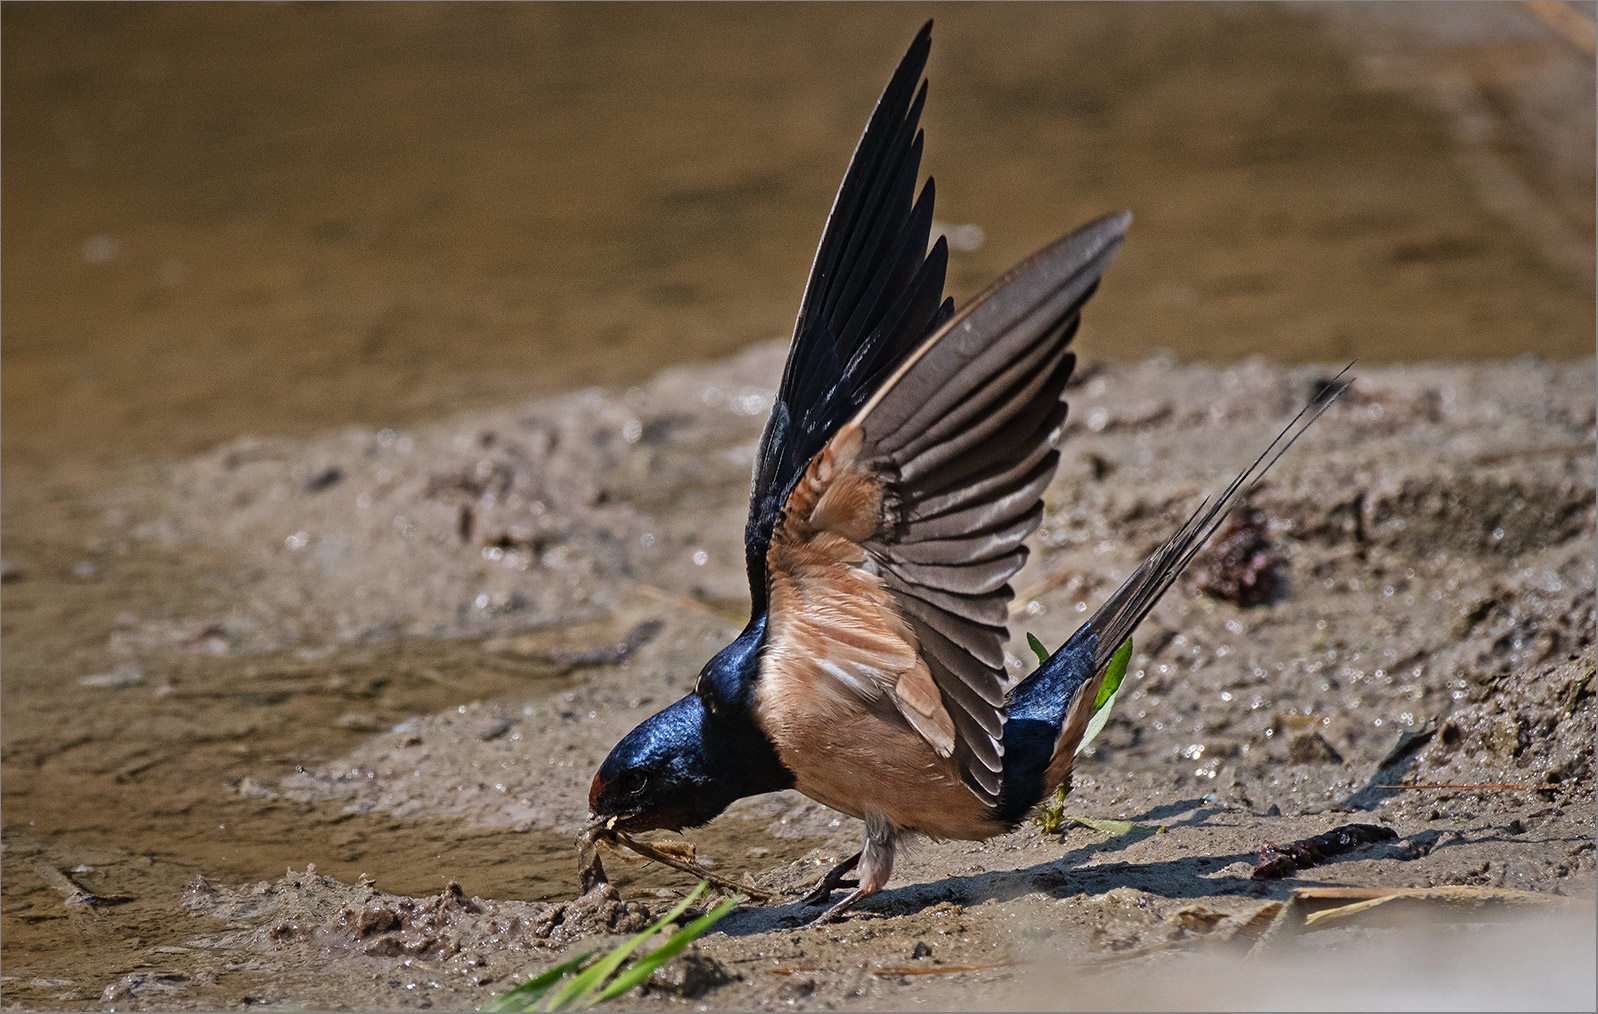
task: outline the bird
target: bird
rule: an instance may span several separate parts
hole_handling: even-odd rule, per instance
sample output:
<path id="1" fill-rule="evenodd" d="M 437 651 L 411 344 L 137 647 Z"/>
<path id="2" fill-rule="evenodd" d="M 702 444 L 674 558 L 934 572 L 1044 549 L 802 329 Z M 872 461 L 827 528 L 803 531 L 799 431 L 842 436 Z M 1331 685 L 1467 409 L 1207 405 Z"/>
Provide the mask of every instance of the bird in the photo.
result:
<path id="1" fill-rule="evenodd" d="M 931 21 L 919 30 L 871 112 L 836 195 L 805 287 L 785 368 L 755 456 L 745 542 L 752 611 L 743 631 L 704 665 L 691 691 L 623 736 L 598 768 L 589 793 L 590 828 L 679 831 L 704 824 L 743 797 L 790 788 L 865 823 L 862 850 L 834 867 L 804 899 L 822 905 L 841 887 L 854 889 L 814 921 L 832 921 L 888 884 L 898 844 L 909 835 L 980 841 L 1012 830 L 1068 778 L 1109 661 L 1247 490 L 1314 419 L 1313 402 L 1215 498 L 1200 505 L 1038 670 L 1011 686 L 1004 661 L 1012 578 L 1023 564 L 1057 466 L 1079 318 L 1131 225 L 1128 212 L 1105 215 L 1053 241 L 1006 272 L 960 310 L 942 294 L 949 255 L 945 236 L 931 241 L 935 187 L 930 176 L 918 192 Z"/>

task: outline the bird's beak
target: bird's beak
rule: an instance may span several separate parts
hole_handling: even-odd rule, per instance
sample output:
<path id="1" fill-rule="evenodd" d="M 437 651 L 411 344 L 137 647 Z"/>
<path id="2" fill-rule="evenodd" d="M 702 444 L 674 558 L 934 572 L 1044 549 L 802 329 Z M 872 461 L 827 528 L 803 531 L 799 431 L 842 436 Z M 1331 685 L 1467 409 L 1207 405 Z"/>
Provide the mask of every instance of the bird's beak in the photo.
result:
<path id="1" fill-rule="evenodd" d="M 588 838 L 599 837 L 610 837 L 625 824 L 641 814 L 643 808 L 634 808 L 617 813 L 601 814 L 594 812 L 605 786 L 596 776 L 590 795 L 590 817 L 583 830 L 583 835 Z"/>
<path id="2" fill-rule="evenodd" d="M 595 812 L 609 783 L 603 781 L 597 773 L 591 786 L 589 797 L 590 811 L 590 820 L 588 828 L 604 825 L 604 830 L 612 834 L 618 830 L 622 830 L 627 823 L 636 819 L 644 812 L 642 806 L 615 813 L 600 815 Z M 585 834 L 589 832 L 585 829 Z"/>

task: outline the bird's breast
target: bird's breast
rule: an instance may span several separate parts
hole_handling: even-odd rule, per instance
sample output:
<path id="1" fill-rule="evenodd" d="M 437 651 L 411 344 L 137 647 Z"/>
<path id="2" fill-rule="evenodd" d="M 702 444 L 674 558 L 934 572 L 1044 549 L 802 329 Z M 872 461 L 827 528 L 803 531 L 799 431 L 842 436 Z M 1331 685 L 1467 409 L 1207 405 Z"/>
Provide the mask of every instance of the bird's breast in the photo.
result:
<path id="1" fill-rule="evenodd" d="M 775 746 L 782 761 L 794 774 L 796 788 L 808 797 L 861 820 L 869 811 L 883 815 L 897 828 L 949 839 L 981 840 L 1007 830 L 991 809 L 962 784 L 952 763 L 941 756 L 892 709 L 873 708 L 820 668 L 790 659 L 774 661 L 768 658 L 755 689 L 754 717 Z"/>

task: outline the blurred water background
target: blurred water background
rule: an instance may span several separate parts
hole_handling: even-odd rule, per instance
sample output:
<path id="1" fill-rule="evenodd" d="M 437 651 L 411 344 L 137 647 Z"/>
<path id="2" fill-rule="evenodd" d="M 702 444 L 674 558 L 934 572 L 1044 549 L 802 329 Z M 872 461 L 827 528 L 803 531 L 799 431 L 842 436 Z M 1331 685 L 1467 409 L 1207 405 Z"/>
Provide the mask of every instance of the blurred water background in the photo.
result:
<path id="1" fill-rule="evenodd" d="M 1594 335 L 1592 5 L 1448 5 L 314 5 L 6 5 L 3 12 L 3 344 L 3 454 L 7 478 L 32 483 L 68 466 L 195 450 L 241 433 L 304 434 L 347 422 L 386 425 L 592 383 L 629 383 L 670 364 L 786 337 L 829 200 L 873 100 L 922 18 L 936 16 L 924 169 L 938 177 L 938 221 L 953 230 L 952 294 L 963 299 L 1030 250 L 1093 215 L 1125 207 L 1138 215 L 1127 247 L 1092 309 L 1081 342 L 1085 357 L 1135 359 L 1166 349 L 1183 359 L 1386 360 L 1591 355 Z"/>

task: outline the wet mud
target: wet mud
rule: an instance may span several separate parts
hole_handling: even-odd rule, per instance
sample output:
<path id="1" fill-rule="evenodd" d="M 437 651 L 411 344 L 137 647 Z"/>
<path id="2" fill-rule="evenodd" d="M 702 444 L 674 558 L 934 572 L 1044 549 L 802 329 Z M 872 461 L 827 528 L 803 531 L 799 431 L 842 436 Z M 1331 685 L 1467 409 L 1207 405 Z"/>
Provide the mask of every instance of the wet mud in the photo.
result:
<path id="1" fill-rule="evenodd" d="M 575 836 L 592 770 L 621 733 L 689 688 L 700 666 L 741 624 L 741 513 L 748 462 L 784 351 L 769 345 L 722 363 L 674 369 L 633 388 L 581 392 L 397 431 L 350 430 L 307 442 L 247 439 L 154 470 L 100 499 L 90 579 L 22 554 L 2 592 L 15 633 L 52 597 L 74 588 L 83 603 L 142 559 L 180 551 L 228 562 L 190 572 L 184 610 L 123 605 L 95 663 L 7 732 L 7 1003 L 38 1007 L 103 1002 L 132 1007 L 475 1005 L 573 946 L 627 931 L 687 884 L 682 874 L 607 859 L 617 894 L 577 900 Z M 900 864 L 893 886 L 843 926 L 802 929 L 811 912 L 794 903 L 737 911 L 678 970 L 717 1007 L 986 1003 L 989 989 L 1024 989 L 1036 961 L 1156 962 L 1222 923 L 1244 925 L 1301 884 L 1516 887 L 1590 902 L 1594 884 L 1594 412 L 1591 365 L 1521 362 L 1369 368 L 1250 498 L 1258 539 L 1277 562 L 1269 600 L 1239 604 L 1203 593 L 1203 581 L 1231 564 L 1222 545 L 1144 623 L 1117 712 L 1079 768 L 1066 815 L 1132 821 L 1141 831 L 1117 838 L 1077 824 L 1047 836 L 1031 825 L 985 844 L 920 842 Z M 1220 369 L 1157 360 L 1134 366 L 1093 363 L 1074 390 L 1062 466 L 1016 600 L 1013 628 L 1056 645 L 1143 555 L 1333 371 L 1253 362 Z M 855 848 L 856 823 L 786 792 L 745 801 L 691 839 L 719 873 L 769 889 L 794 890 Z M 1313 837 L 1349 823 L 1380 824 L 1396 834 L 1275 882 L 1252 878 L 1263 845 Z M 16 639 L 7 680 L 60 677 Z M 687 1001 L 665 981 L 628 1004 L 669 1008 Z M 116 938 L 116 956 L 66 945 Z M 166 798 L 151 809 L 139 786 L 158 783 Z M 98 900 L 74 899 L 50 869 Z"/>

